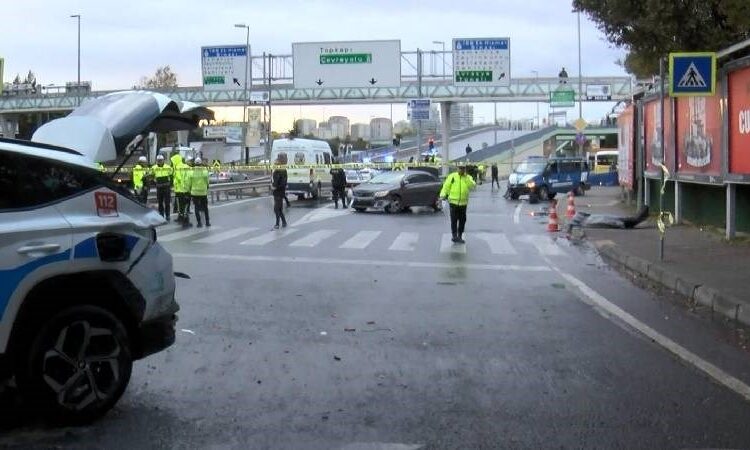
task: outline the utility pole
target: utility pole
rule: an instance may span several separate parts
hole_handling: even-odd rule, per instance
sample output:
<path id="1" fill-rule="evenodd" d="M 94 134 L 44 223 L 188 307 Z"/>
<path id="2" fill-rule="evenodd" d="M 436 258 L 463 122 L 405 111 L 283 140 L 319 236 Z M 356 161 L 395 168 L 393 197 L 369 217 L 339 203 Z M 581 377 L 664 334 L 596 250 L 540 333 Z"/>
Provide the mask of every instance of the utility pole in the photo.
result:
<path id="1" fill-rule="evenodd" d="M 79 14 L 69 16 L 77 19 L 77 83 L 76 87 L 77 99 L 77 105 L 80 106 L 81 102 L 80 90 L 81 88 L 81 39 L 81 15 Z"/>
<path id="2" fill-rule="evenodd" d="M 246 28 L 246 45 L 245 50 L 246 56 L 245 60 L 244 81 L 244 94 L 243 117 L 242 140 L 242 145 L 245 151 L 245 164 L 249 165 L 249 148 L 247 145 L 247 113 L 249 97 L 248 96 L 248 73 L 250 58 L 250 54 L 249 33 L 250 29 L 248 25 L 244 24 L 235 24 L 234 27 L 239 28 Z"/>
<path id="3" fill-rule="evenodd" d="M 268 87 L 268 115 L 267 126 L 266 149 L 266 158 L 270 163 L 271 153 L 271 136 L 272 138 L 271 129 L 271 117 L 272 77 L 272 61 L 273 56 L 269 52 L 268 57 L 268 67 L 267 79 Z"/>
<path id="4" fill-rule="evenodd" d="M 418 98 L 421 99 L 422 97 L 422 52 L 418 47 L 417 52 L 417 78 Z M 417 119 L 417 143 L 418 157 L 422 156 L 421 155 L 422 141 L 422 123 L 421 119 Z"/>
<path id="5" fill-rule="evenodd" d="M 580 10 L 577 10 L 577 23 L 578 45 L 578 80 L 579 102 L 579 118 L 582 118 L 582 100 L 583 96 L 582 73 L 581 33 Z"/>

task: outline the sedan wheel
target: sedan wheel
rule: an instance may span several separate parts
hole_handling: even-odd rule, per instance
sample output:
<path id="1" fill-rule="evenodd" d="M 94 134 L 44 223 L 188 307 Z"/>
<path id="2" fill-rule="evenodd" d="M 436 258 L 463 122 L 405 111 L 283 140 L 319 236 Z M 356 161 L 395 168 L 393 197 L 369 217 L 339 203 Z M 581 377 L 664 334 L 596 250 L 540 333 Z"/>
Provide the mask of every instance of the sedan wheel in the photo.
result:
<path id="1" fill-rule="evenodd" d="M 399 196 L 393 196 L 391 199 L 390 204 L 385 207 L 385 211 L 388 213 L 396 213 L 400 212 L 404 209 L 403 206 L 401 199 Z"/>

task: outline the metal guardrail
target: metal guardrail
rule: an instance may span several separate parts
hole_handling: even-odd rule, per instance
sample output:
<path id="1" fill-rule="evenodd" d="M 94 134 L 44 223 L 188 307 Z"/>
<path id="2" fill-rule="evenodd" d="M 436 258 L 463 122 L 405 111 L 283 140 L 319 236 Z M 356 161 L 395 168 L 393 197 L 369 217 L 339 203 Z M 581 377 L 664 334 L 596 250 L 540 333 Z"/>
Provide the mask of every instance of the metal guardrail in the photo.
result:
<path id="1" fill-rule="evenodd" d="M 264 177 L 265 178 L 247 181 L 219 183 L 209 185 L 209 199 L 212 204 L 221 201 L 222 193 L 225 201 L 230 200 L 230 195 L 236 199 L 241 199 L 247 197 L 254 197 L 269 193 L 271 188 L 270 183 L 270 178 Z M 157 200 L 155 188 L 150 188 L 147 203 L 155 203 Z"/>

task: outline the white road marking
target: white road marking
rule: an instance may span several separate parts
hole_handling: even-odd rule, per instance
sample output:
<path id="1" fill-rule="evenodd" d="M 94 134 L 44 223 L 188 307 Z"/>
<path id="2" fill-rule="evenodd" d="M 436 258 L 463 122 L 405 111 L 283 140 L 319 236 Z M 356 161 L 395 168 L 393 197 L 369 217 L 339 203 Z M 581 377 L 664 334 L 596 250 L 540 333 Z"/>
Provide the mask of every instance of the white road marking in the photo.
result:
<path id="1" fill-rule="evenodd" d="M 202 233 L 209 231 L 213 229 L 220 229 L 220 227 L 206 228 L 200 228 L 194 227 L 180 231 L 179 231 L 166 235 L 162 236 L 158 236 L 158 241 L 163 242 L 169 242 L 189 237 L 197 234 Z"/>
<path id="2" fill-rule="evenodd" d="M 194 243 L 209 244 L 213 244 L 221 242 L 230 239 L 249 233 L 258 229 L 257 227 L 239 227 L 221 233 L 215 234 L 193 241 Z"/>
<path id="3" fill-rule="evenodd" d="M 520 216 L 522 209 L 523 204 L 518 204 L 515 209 L 513 217 L 513 220 L 515 224 L 519 224 L 520 222 Z"/>
<path id="4" fill-rule="evenodd" d="M 414 251 L 416 247 L 419 238 L 419 234 L 415 232 L 401 232 L 397 237 L 389 248 L 389 250 L 398 251 Z"/>
<path id="5" fill-rule="evenodd" d="M 320 207 L 309 212 L 295 222 L 291 224 L 292 227 L 296 227 L 302 225 L 327 220 L 351 213 L 349 209 L 329 209 L 325 207 Z"/>
<path id="6" fill-rule="evenodd" d="M 486 242 L 493 254 L 507 254 L 509 255 L 518 254 L 514 248 L 504 233 L 478 233 L 470 235 Z"/>
<path id="7" fill-rule="evenodd" d="M 338 233 L 338 230 L 332 230 L 324 229 L 315 231 L 304 237 L 291 243 L 290 246 L 293 247 L 314 247 L 320 244 L 324 240 L 329 238 Z"/>
<path id="8" fill-rule="evenodd" d="M 215 206 L 209 205 L 209 210 L 230 206 L 234 206 L 254 201 L 265 200 L 271 198 L 268 196 L 260 196 L 262 197 L 257 197 L 246 199 L 239 200 L 220 204 Z"/>
<path id="9" fill-rule="evenodd" d="M 521 236 L 516 239 L 517 241 L 527 243 L 536 247 L 540 254 L 550 256 L 556 256 L 565 255 L 564 251 L 557 246 L 555 242 L 551 240 L 548 236 L 542 235 L 529 234 Z"/>
<path id="10" fill-rule="evenodd" d="M 611 320 L 613 316 L 617 318 L 678 357 L 706 374 L 722 385 L 735 392 L 746 400 L 750 402 L 750 386 L 696 355 L 680 345 L 637 319 L 608 300 L 575 277 L 558 269 L 553 267 L 564 279 L 577 288 L 582 295 L 581 300 L 598 310 L 603 316 Z"/>
<path id="11" fill-rule="evenodd" d="M 452 235 L 445 232 L 442 236 L 440 251 L 442 253 L 451 253 L 466 254 L 467 250 L 465 244 L 452 243 Z"/>
<path id="12" fill-rule="evenodd" d="M 297 231 L 297 229 L 291 228 L 285 228 L 287 229 L 273 230 L 256 237 L 247 240 L 240 243 L 240 245 L 246 245 L 261 246 L 282 238 Z"/>
<path id="13" fill-rule="evenodd" d="M 369 246 L 381 233 L 381 231 L 375 231 L 365 230 L 359 232 L 342 244 L 339 248 L 350 249 L 363 249 Z"/>
<path id="14" fill-rule="evenodd" d="M 275 262 L 287 264 L 292 263 L 326 264 L 331 265 L 399 267 L 414 268 L 431 268 L 440 269 L 460 267 L 470 270 L 480 270 L 502 272 L 508 271 L 515 272 L 549 272 L 553 269 L 548 266 L 497 265 L 485 264 L 445 263 L 416 262 L 393 260 L 379 260 L 347 259 L 281 256 L 243 255 L 173 253 L 172 256 L 177 258 L 210 259 L 233 261 L 258 262 Z"/>

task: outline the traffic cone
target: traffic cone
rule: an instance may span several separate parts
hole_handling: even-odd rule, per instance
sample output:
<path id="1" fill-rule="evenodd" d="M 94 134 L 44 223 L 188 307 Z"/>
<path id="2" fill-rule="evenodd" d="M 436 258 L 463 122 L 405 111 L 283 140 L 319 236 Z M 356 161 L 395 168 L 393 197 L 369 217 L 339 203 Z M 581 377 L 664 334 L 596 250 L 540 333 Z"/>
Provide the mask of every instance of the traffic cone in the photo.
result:
<path id="1" fill-rule="evenodd" d="M 566 217 L 568 220 L 572 220 L 576 213 L 575 208 L 574 198 L 574 194 L 572 190 L 568 194 L 567 208 L 566 213 Z"/>
<path id="2" fill-rule="evenodd" d="M 557 211 L 557 200 L 550 200 L 550 209 L 548 225 L 547 232 L 559 232 L 559 227 Z"/>

